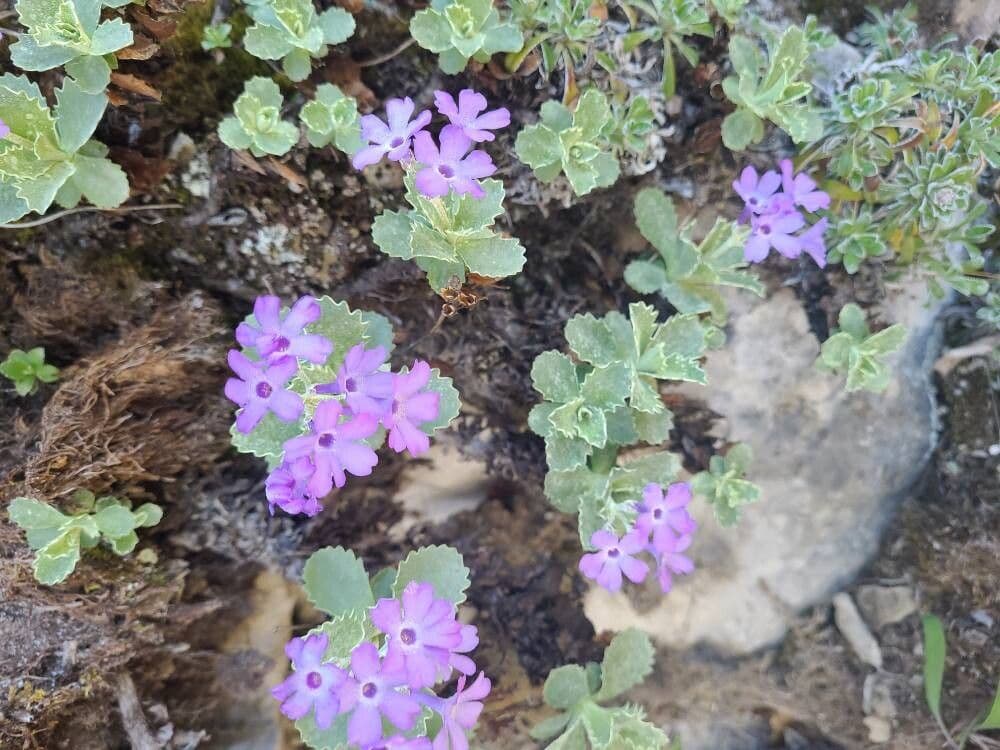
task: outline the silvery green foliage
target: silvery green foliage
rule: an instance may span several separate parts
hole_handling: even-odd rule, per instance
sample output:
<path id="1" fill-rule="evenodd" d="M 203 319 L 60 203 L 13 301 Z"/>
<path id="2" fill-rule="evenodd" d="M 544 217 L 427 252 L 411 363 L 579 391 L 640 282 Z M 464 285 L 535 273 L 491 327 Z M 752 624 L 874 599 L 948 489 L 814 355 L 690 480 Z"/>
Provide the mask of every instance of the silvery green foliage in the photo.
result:
<path id="1" fill-rule="evenodd" d="M 565 335 L 573 356 L 550 350 L 537 356 L 532 369 L 533 384 L 544 400 L 529 413 L 529 428 L 545 439 L 548 468 L 544 489 L 550 502 L 564 512 L 577 514 L 581 539 L 586 546 L 592 533 L 601 528 L 614 528 L 621 532 L 630 525 L 644 486 L 651 482 L 666 484 L 675 478 L 680 464 L 670 453 L 657 453 L 618 466 L 619 448 L 640 443 L 659 445 L 668 440 L 673 418 L 659 394 L 658 381 L 706 382 L 699 362 L 715 329 L 694 315 L 674 315 L 661 325 L 655 309 L 641 302 L 630 305 L 628 318 L 615 310 L 601 319 L 588 314 L 575 316 L 566 323 Z"/>
<path id="2" fill-rule="evenodd" d="M 325 547 L 312 554 L 306 563 L 303 572 L 303 583 L 307 597 L 316 608 L 331 618 L 311 630 L 309 634 L 325 634 L 328 638 L 328 649 L 323 659 L 345 669 L 349 668 L 351 651 L 365 640 L 380 646 L 381 635 L 370 621 L 368 610 L 381 598 L 398 598 L 408 583 L 418 581 L 432 584 L 436 597 L 449 600 L 457 607 L 466 600 L 466 591 L 470 584 L 469 573 L 460 554 L 450 546 L 430 546 L 412 552 L 395 568 L 386 568 L 369 577 L 362 561 L 350 551 L 340 547 Z M 310 747 L 325 750 L 337 750 L 348 747 L 347 729 L 350 713 L 340 714 L 325 731 L 315 725 L 314 713 L 310 712 L 308 716 L 295 722 L 303 741 Z M 427 736 L 430 712 L 425 710 L 410 735 Z"/>
<path id="3" fill-rule="evenodd" d="M 227 23 L 221 23 L 204 26 L 201 47 L 206 51 L 210 51 L 216 49 L 224 49 L 232 47 L 232 41 L 230 37 L 232 30 L 231 24 Z"/>
<path id="4" fill-rule="evenodd" d="M 0 365 L 0 374 L 12 381 L 19 396 L 25 396 L 36 390 L 39 382 L 50 383 L 55 382 L 58 378 L 59 370 L 53 366 L 45 363 L 45 355 L 44 348 L 38 347 L 25 352 L 19 349 L 12 350 Z"/>
<path id="5" fill-rule="evenodd" d="M 388 353 L 393 349 L 393 334 L 391 324 L 383 315 L 368 311 L 352 311 L 347 304 L 325 296 L 318 299 L 322 312 L 320 319 L 305 328 L 305 333 L 322 335 L 333 344 L 333 352 L 324 364 L 314 364 L 304 361 L 300 362 L 298 372 L 286 386 L 303 398 L 305 408 L 299 422 L 283 422 L 272 413 L 268 413 L 249 434 L 240 433 L 234 424 L 231 430 L 232 443 L 237 450 L 267 459 L 271 467 L 281 462 L 285 442 L 307 431 L 307 425 L 317 407 L 324 399 L 339 398 L 334 395 L 322 395 L 315 392 L 316 386 L 333 382 L 348 350 L 362 342 L 367 349 L 382 345 Z M 434 368 L 427 388 L 440 393 L 440 409 L 438 419 L 420 426 L 429 435 L 447 426 L 458 414 L 460 409 L 459 396 L 450 378 L 443 376 Z M 367 443 L 377 450 L 384 439 L 384 430 L 380 429 Z M 257 358 L 252 350 L 243 349 L 243 354 L 252 359 Z M 255 326 L 259 326 L 252 314 L 246 321 Z"/>
<path id="6" fill-rule="evenodd" d="M 672 97 L 676 91 L 676 69 L 674 59 L 674 49 L 678 51 L 692 67 L 697 65 L 699 57 L 697 49 L 687 42 L 685 38 L 696 35 L 709 38 L 714 37 L 715 32 L 704 0 L 625 0 L 625 4 L 643 12 L 653 21 L 653 26 L 634 32 L 625 38 L 625 43 L 631 45 L 645 40 L 663 41 L 663 68 L 662 89 L 665 97 Z"/>
<path id="7" fill-rule="evenodd" d="M 131 552 L 138 542 L 137 529 L 155 526 L 162 518 L 162 508 L 152 503 L 144 504 L 133 510 L 130 501 L 108 496 L 96 499 L 92 492 L 78 491 L 74 496 L 76 511 L 71 515 L 66 515 L 50 505 L 35 499 L 24 497 L 15 498 L 8 507 L 9 519 L 26 531 L 28 544 L 36 553 L 33 565 L 35 577 L 41 584 L 52 585 L 62 582 L 71 574 L 80 559 L 81 549 L 91 549 L 103 541 L 118 555 L 123 556 Z"/>
<path id="8" fill-rule="evenodd" d="M 708 471 L 699 472 L 691 480 L 692 490 L 709 501 L 720 524 L 724 526 L 731 526 L 738 522 L 742 506 L 759 500 L 761 492 L 759 487 L 743 477 L 752 462 L 752 451 L 747 444 L 736 444 L 731 447 L 724 456 L 716 455 L 711 457 Z"/>
<path id="9" fill-rule="evenodd" d="M 1000 293 L 995 292 L 991 292 L 983 299 L 984 305 L 977 310 L 977 318 L 997 328 L 1000 328 Z"/>
<path id="10" fill-rule="evenodd" d="M 618 153 L 625 151 L 640 154 L 647 149 L 647 137 L 656 127 L 655 115 L 645 96 L 629 96 L 625 101 L 613 101 L 610 127 L 605 129 L 609 142 Z"/>
<path id="11" fill-rule="evenodd" d="M 884 391 L 888 385 L 891 373 L 884 360 L 887 355 L 901 348 L 906 338 L 906 328 L 899 324 L 893 325 L 875 334 L 871 334 L 863 312 L 856 304 L 851 303 L 844 306 L 839 315 L 839 328 L 823 343 L 817 366 L 836 373 L 847 373 L 846 390 L 852 392 L 861 389 L 877 392 Z"/>
<path id="12" fill-rule="evenodd" d="M 630 628 L 615 636 L 606 650 L 601 664 L 592 661 L 585 666 L 569 665 L 559 667 L 550 672 L 544 684 L 543 695 L 545 703 L 560 713 L 533 727 L 531 737 L 544 743 L 549 750 L 659 750 L 666 747 L 669 740 L 664 732 L 646 719 L 642 708 L 634 705 L 610 706 L 601 705 L 619 698 L 627 691 L 644 681 L 653 670 L 654 650 L 647 634 Z"/>
<path id="13" fill-rule="evenodd" d="M 315 99 L 303 106 L 299 116 L 302 123 L 306 128 L 306 136 L 312 146 L 320 148 L 332 144 L 350 156 L 361 147 L 360 122 L 356 100 L 342 92 L 336 85 L 322 84 L 316 90 Z"/>
<path id="14" fill-rule="evenodd" d="M 730 41 L 729 52 L 734 74 L 722 81 L 725 94 L 738 108 L 723 120 L 722 135 L 725 145 L 732 150 L 742 150 L 764 138 L 764 121 L 771 121 L 787 132 L 796 143 L 815 141 L 823 134 L 823 124 L 819 111 L 808 101 L 813 86 L 803 79 L 812 46 L 804 27 L 789 26 L 777 41 L 770 44 L 766 55 L 756 41 L 746 36 L 734 36 Z"/>
<path id="15" fill-rule="evenodd" d="M 828 257 L 828 261 L 832 263 L 840 262 L 849 273 L 855 273 L 866 259 L 881 256 L 888 252 L 888 246 L 870 208 L 865 206 L 857 207 L 855 213 L 842 215 L 832 226 Z"/>
<path id="16" fill-rule="evenodd" d="M 581 65 L 592 51 L 602 28 L 602 21 L 591 13 L 592 3 L 588 0 L 510 0 L 511 19 L 522 31 L 526 41 L 522 48 L 507 55 L 506 62 L 508 70 L 515 71 L 533 50 L 539 49 L 543 74 L 548 75 L 561 66 Z"/>
<path id="17" fill-rule="evenodd" d="M 674 205 L 671 199 L 655 188 L 645 188 L 638 193 L 635 203 L 636 222 L 641 233 L 656 249 L 658 254 L 650 258 L 633 261 L 626 267 L 625 280 L 634 289 L 643 294 L 661 294 L 681 313 L 711 313 L 714 323 L 725 325 L 728 309 L 718 287 L 729 286 L 748 290 L 762 297 L 764 290 L 756 275 L 746 270 L 743 249 L 749 229 L 721 217 L 701 243 L 694 243 L 691 238 L 692 226 L 679 227 Z"/>
<path id="18" fill-rule="evenodd" d="M 501 20 L 500 15 L 491 0 L 432 0 L 430 7 L 415 14 L 410 23 L 410 33 L 420 46 L 438 55 L 438 63 L 442 71 L 448 74 L 457 74 L 464 70 L 470 58 L 486 64 L 494 54 L 501 52 L 518 52 L 525 43 L 521 32 L 514 24 Z"/>
<path id="19" fill-rule="evenodd" d="M 493 226 L 496 218 L 503 212 L 504 187 L 499 180 L 488 179 L 481 182 L 486 195 L 478 199 L 470 195 L 459 195 L 453 192 L 441 198 L 427 198 L 416 189 L 412 168 L 405 177 L 406 197 L 413 209 L 406 211 L 386 211 L 376 218 L 372 230 L 372 238 L 382 251 L 391 256 L 413 261 L 427 273 L 429 284 L 437 291 L 444 289 L 456 277 L 464 283 L 467 272 L 490 278 L 501 278 L 517 274 L 525 263 L 525 249 L 517 239 L 502 236 Z"/>
<path id="20" fill-rule="evenodd" d="M 44 213 L 54 201 L 64 208 L 73 208 L 84 198 L 99 208 L 114 208 L 127 200 L 129 193 L 128 180 L 120 167 L 106 158 L 109 149 L 91 138 L 102 117 L 108 101 L 104 93 L 89 94 L 73 79 L 64 79 L 63 86 L 56 93 L 57 106 L 51 111 L 36 85 L 23 76 L 0 75 L 0 119 L 10 127 L 10 133 L 0 141 L 0 223 L 7 223 L 20 218 L 29 212 Z"/>
<path id="21" fill-rule="evenodd" d="M 102 92 L 109 83 L 114 53 L 134 43 L 132 29 L 119 18 L 100 22 L 101 0 L 18 0 L 15 6 L 19 22 L 29 29 L 10 48 L 11 62 L 25 71 L 43 71 L 64 65 L 68 74 L 74 78 L 83 91 L 94 94 Z"/>
<path id="22" fill-rule="evenodd" d="M 710 4 L 717 14 L 727 22 L 731 26 L 735 26 L 740 19 L 743 11 L 750 0 L 710 0 Z"/>
<path id="23" fill-rule="evenodd" d="M 515 150 L 519 158 L 532 168 L 537 178 L 543 182 L 552 182 L 561 172 L 565 174 L 575 194 L 582 196 L 599 187 L 608 187 L 616 181 L 620 173 L 619 163 L 610 150 L 610 143 L 605 132 L 612 123 L 612 110 L 606 98 L 598 89 L 591 88 L 582 94 L 574 111 L 553 100 L 546 101 L 541 108 L 541 122 L 524 128 L 518 135 L 515 144 Z"/>
<path id="24" fill-rule="evenodd" d="M 282 68 L 291 80 L 298 82 L 306 79 L 310 75 L 313 59 L 320 59 L 326 56 L 329 46 L 345 42 L 355 31 L 355 22 L 353 16 L 345 10 L 336 6 L 317 14 L 312 0 L 265 0 L 247 5 L 247 9 L 255 24 L 246 30 L 244 37 L 244 48 L 253 56 L 267 60 L 282 60 Z"/>
<path id="25" fill-rule="evenodd" d="M 244 91 L 237 99 L 234 106 L 234 116 L 225 117 L 219 125 L 218 133 L 223 143 L 234 149 L 249 149 L 253 155 L 259 157 L 269 154 L 279 156 L 288 152 L 299 139 L 299 130 L 295 125 L 280 118 L 283 99 L 278 85 L 269 78 L 255 77 L 245 83 Z"/>

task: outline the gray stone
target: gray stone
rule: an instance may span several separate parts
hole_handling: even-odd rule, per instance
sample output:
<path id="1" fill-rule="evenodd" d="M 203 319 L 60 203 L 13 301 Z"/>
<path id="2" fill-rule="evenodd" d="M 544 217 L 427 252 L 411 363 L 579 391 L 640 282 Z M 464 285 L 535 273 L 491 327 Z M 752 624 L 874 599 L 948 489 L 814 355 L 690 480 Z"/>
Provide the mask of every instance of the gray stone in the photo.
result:
<path id="1" fill-rule="evenodd" d="M 871 716 L 873 717 L 866 717 L 863 721 L 869 732 L 869 740 L 874 743 L 879 744 L 883 744 L 890 741 L 892 734 L 891 723 L 884 718 Z"/>
<path id="2" fill-rule="evenodd" d="M 844 592 L 833 596 L 834 618 L 836 625 L 859 659 L 877 669 L 882 667 L 882 654 L 878 643 L 865 623 L 850 596 Z"/>
<path id="3" fill-rule="evenodd" d="M 702 641 L 729 655 L 747 653 L 781 640 L 786 631 L 789 613 L 822 603 L 850 582 L 876 552 L 881 534 L 907 490 L 918 477 L 935 443 L 936 419 L 930 373 L 938 345 L 935 321 L 939 307 L 927 305 L 923 283 L 912 280 L 890 292 L 879 319 L 908 326 L 909 340 L 893 362 L 893 380 L 884 394 L 844 393 L 843 379 L 815 369 L 820 343 L 810 329 L 805 311 L 792 290 L 781 290 L 762 301 L 747 295 L 730 297 L 731 323 L 727 345 L 707 356 L 708 387 L 688 385 L 676 390 L 688 398 L 704 401 L 711 410 L 725 417 L 724 441 L 749 443 L 756 457 L 749 476 L 762 488 L 762 502 L 747 508 L 737 528 L 721 529 L 701 500 L 692 505 L 701 526 L 689 551 L 699 568 L 652 608 L 639 610 L 624 596 L 593 589 L 585 600 L 586 611 L 597 629 L 643 628 L 665 646 L 688 647 Z"/>
<path id="4" fill-rule="evenodd" d="M 894 718 L 897 714 L 897 708 L 892 694 L 893 690 L 893 677 L 881 672 L 877 672 L 868 675 L 864 683 L 862 697 L 862 706 L 865 714 L 878 716 L 889 719 Z"/>
<path id="5" fill-rule="evenodd" d="M 857 604 L 865 619 L 872 628 L 879 630 L 888 625 L 898 623 L 917 611 L 917 602 L 912 588 L 908 586 L 890 586 L 865 585 L 858 588 L 855 596 Z"/>

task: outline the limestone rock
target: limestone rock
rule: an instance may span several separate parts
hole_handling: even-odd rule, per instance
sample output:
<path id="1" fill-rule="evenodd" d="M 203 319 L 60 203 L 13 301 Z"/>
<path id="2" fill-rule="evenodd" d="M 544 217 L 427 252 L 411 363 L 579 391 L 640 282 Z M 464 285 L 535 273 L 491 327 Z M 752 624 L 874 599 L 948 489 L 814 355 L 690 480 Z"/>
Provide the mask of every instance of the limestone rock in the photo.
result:
<path id="1" fill-rule="evenodd" d="M 878 643 L 866 625 L 850 596 L 845 593 L 839 593 L 833 597 L 834 617 L 836 625 L 859 659 L 879 670 L 882 665 L 882 653 Z"/>
<path id="2" fill-rule="evenodd" d="M 879 744 L 887 743 L 891 739 L 892 733 L 891 725 L 889 721 L 880 717 L 871 716 L 864 719 L 863 722 L 869 730 L 869 740 L 874 743 Z"/>
<path id="3" fill-rule="evenodd" d="M 875 630 L 879 630 L 888 625 L 898 623 L 917 611 L 917 602 L 912 588 L 908 586 L 893 586 L 889 587 L 873 585 L 860 586 L 855 595 L 857 604 L 867 623 Z"/>

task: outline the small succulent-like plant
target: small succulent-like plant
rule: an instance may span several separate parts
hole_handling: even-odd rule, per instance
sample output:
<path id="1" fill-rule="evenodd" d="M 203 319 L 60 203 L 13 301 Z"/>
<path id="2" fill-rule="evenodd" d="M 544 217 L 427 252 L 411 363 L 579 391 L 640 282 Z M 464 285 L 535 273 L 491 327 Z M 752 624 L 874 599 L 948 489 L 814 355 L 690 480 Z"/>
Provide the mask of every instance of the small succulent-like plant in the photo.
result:
<path id="1" fill-rule="evenodd" d="M 17 67 L 29 71 L 44 71 L 63 65 L 84 92 L 95 94 L 103 92 L 109 83 L 114 53 L 134 43 L 131 27 L 119 18 L 100 22 L 101 3 L 90 0 L 19 0 L 16 4 L 19 20 L 28 30 L 10 48 L 11 60 Z"/>
<path id="2" fill-rule="evenodd" d="M 255 77 L 245 83 L 244 91 L 237 99 L 234 106 L 234 115 L 224 118 L 218 128 L 220 139 L 229 147 L 235 149 L 249 149 L 254 156 L 260 157 L 268 154 L 280 156 L 288 152 L 298 140 L 299 130 L 295 125 L 281 118 L 283 99 L 278 85 L 269 78 Z"/>
<path id="3" fill-rule="evenodd" d="M 0 141 L 0 223 L 15 221 L 31 211 L 42 214 L 55 202 L 66 208 L 74 208 L 84 197 L 99 208 L 114 208 L 127 200 L 129 193 L 128 181 L 122 169 L 107 158 L 108 148 L 91 138 L 109 102 L 104 93 L 92 94 L 83 90 L 74 79 L 65 79 L 56 94 L 57 105 L 51 111 L 37 86 L 24 77 L 6 74 L 0 77 L 0 118 L 10 130 Z"/>
<path id="4" fill-rule="evenodd" d="M 543 690 L 544 702 L 559 713 L 534 727 L 531 734 L 534 739 L 547 743 L 548 750 L 624 750 L 628 748 L 659 750 L 666 747 L 669 739 L 661 729 L 648 721 L 642 708 L 634 705 L 608 706 L 602 705 L 620 698 L 624 693 L 644 681 L 652 671 L 655 653 L 648 636 L 640 630 L 629 629 L 615 636 L 605 651 L 602 662 L 558 667 L 548 674 Z"/>
<path id="5" fill-rule="evenodd" d="M 665 97 L 672 97 L 676 91 L 676 69 L 674 59 L 674 49 L 678 51 L 692 67 L 697 65 L 699 57 L 697 49 L 687 43 L 686 38 L 695 35 L 712 38 L 715 32 L 704 0 L 625 0 L 626 4 L 644 11 L 655 25 L 643 31 L 635 32 L 635 36 L 643 40 L 660 40 L 663 44 L 663 69 L 662 88 Z"/>
<path id="6" fill-rule="evenodd" d="M 56 381 L 59 373 L 57 368 L 45 363 L 45 353 L 43 348 L 39 347 L 26 352 L 19 349 L 12 350 L 0 365 L 0 374 L 12 381 L 18 395 L 25 396 L 36 390 L 39 382 L 51 383 Z"/>
<path id="7" fill-rule="evenodd" d="M 661 294 L 681 313 L 711 313 L 715 324 L 724 325 L 727 317 L 726 305 L 718 287 L 727 286 L 745 289 L 763 297 L 764 289 L 755 275 L 748 271 L 743 249 L 749 231 L 747 227 L 720 218 L 702 242 L 694 243 L 691 238 L 691 226 L 680 227 L 672 200 L 654 188 L 645 188 L 638 193 L 635 203 L 635 216 L 641 234 L 655 247 L 659 255 L 646 259 L 633 261 L 626 267 L 625 280 L 632 288 L 642 294 Z"/>
<path id="8" fill-rule="evenodd" d="M 470 59 L 485 63 L 496 53 L 505 52 L 510 53 L 520 51 L 525 41 L 519 28 L 510 22 L 502 21 L 499 13 L 491 0 L 432 0 L 430 7 L 416 13 L 410 23 L 410 33 L 420 46 L 438 55 L 438 62 L 442 71 L 448 74 L 456 74 L 464 70 Z"/>
<path id="9" fill-rule="evenodd" d="M 861 206 L 856 213 L 841 216 L 833 226 L 832 237 L 828 258 L 831 263 L 841 262 L 848 273 L 856 273 L 865 260 L 885 255 L 888 251 L 888 246 L 870 208 Z"/>
<path id="10" fill-rule="evenodd" d="M 730 42 L 729 51 L 734 73 L 723 81 L 724 94 L 738 107 L 723 120 L 722 135 L 725 145 L 732 150 L 742 150 L 764 138 L 764 121 L 771 121 L 787 132 L 797 144 L 819 139 L 823 132 L 823 122 L 818 110 L 808 100 L 813 86 L 805 80 L 806 64 L 811 51 L 811 46 L 804 27 L 790 26 L 764 55 L 756 41 L 746 36 L 734 36 Z"/>
<path id="11" fill-rule="evenodd" d="M 137 529 L 155 526 L 162 519 L 162 509 L 155 504 L 146 503 L 133 510 L 130 501 L 109 496 L 98 498 L 88 491 L 78 491 L 74 496 L 74 514 L 67 515 L 48 504 L 33 498 L 21 497 L 12 500 L 8 509 L 10 520 L 26 531 L 28 544 L 36 553 L 33 566 L 36 579 L 43 584 L 52 585 L 62 582 L 72 573 L 80 559 L 81 551 L 95 547 L 102 541 L 106 542 L 114 553 L 123 556 L 131 552 L 138 542 Z"/>
<path id="12" fill-rule="evenodd" d="M 231 48 L 232 44 L 231 36 L 232 24 L 224 22 L 222 23 L 204 26 L 201 44 L 202 49 L 206 51 Z"/>
<path id="13" fill-rule="evenodd" d="M 593 12 L 594 4 L 586 0 L 511 0 L 511 19 L 524 33 L 525 43 L 522 48 L 507 55 L 505 60 L 508 70 L 515 71 L 533 50 L 539 49 L 543 73 L 550 74 L 560 66 L 572 67 L 581 64 L 593 49 L 603 25 L 597 14 Z"/>
<path id="14" fill-rule="evenodd" d="M 731 446 L 724 456 L 716 455 L 711 457 L 708 471 L 699 472 L 691 479 L 691 487 L 694 492 L 706 498 L 712 506 L 719 523 L 724 526 L 731 526 L 739 520 L 742 506 L 758 501 L 761 494 L 760 488 L 743 477 L 752 462 L 752 451 L 748 445 L 742 443 Z"/>
<path id="15" fill-rule="evenodd" d="M 307 139 L 312 146 L 319 148 L 332 144 L 348 155 L 355 153 L 362 146 L 360 121 L 356 100 L 342 92 L 339 87 L 329 84 L 322 84 L 317 88 L 315 99 L 303 106 L 299 116 L 301 121 L 305 126 Z"/>
<path id="16" fill-rule="evenodd" d="M 291 80 L 298 82 L 306 79 L 311 72 L 312 60 L 322 58 L 327 54 L 328 46 L 343 43 L 355 32 L 355 22 L 353 16 L 342 8 L 334 6 L 320 13 L 316 12 L 312 0 L 265 0 L 248 5 L 248 12 L 256 23 L 245 31 L 244 45 L 247 52 L 261 59 L 282 61 L 282 68 Z"/>
<path id="17" fill-rule="evenodd" d="M 955 153 L 941 152 L 920 152 L 913 159 L 905 160 L 894 181 L 883 183 L 881 199 L 889 205 L 888 219 L 897 226 L 916 225 L 921 232 L 929 232 L 939 228 L 953 226 L 965 220 L 976 193 L 976 172 L 974 166 Z"/>
<path id="18" fill-rule="evenodd" d="M 408 211 L 386 211 L 376 218 L 372 231 L 372 238 L 382 251 L 391 256 L 413 261 L 427 273 L 429 283 L 438 292 L 449 285 L 454 277 L 464 281 L 469 273 L 492 278 L 501 278 L 517 274 L 525 263 L 525 249 L 517 239 L 503 236 L 493 228 L 494 221 L 503 211 L 504 187 L 499 180 L 488 179 L 481 182 L 485 195 L 481 198 L 451 192 L 444 197 L 426 198 L 416 187 L 413 174 L 408 174 L 405 179 L 407 200 L 413 208 Z"/>
<path id="19" fill-rule="evenodd" d="M 609 142 L 617 152 L 643 153 L 647 148 L 647 137 L 656 127 L 655 115 L 645 96 L 629 96 L 624 101 L 612 101 L 612 118 L 605 131 Z"/>
<path id="20" fill-rule="evenodd" d="M 518 135 L 515 144 L 515 150 L 519 158 L 532 168 L 537 178 L 543 182 L 552 182 L 561 172 L 565 174 L 575 194 L 583 196 L 599 187 L 609 187 L 619 178 L 620 165 L 610 150 L 610 143 L 604 133 L 612 118 L 612 110 L 605 96 L 593 87 L 582 94 L 574 111 L 555 101 L 546 101 L 541 108 L 541 122 L 524 128 Z"/>
<path id="21" fill-rule="evenodd" d="M 903 346 L 907 333 L 904 326 L 895 324 L 875 334 L 871 333 L 862 310 L 856 304 L 848 303 L 839 313 L 839 326 L 823 344 L 817 366 L 836 373 L 847 373 L 846 390 L 851 392 L 863 389 L 880 393 L 888 386 L 891 373 L 883 359 Z"/>

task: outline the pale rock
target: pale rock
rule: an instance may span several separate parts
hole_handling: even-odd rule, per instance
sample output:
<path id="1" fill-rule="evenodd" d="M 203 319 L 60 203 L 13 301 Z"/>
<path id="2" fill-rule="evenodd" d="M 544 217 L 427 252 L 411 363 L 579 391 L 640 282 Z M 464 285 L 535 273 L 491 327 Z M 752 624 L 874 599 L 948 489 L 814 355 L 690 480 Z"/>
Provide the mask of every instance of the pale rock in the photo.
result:
<path id="1" fill-rule="evenodd" d="M 890 586 L 865 585 L 858 588 L 855 594 L 858 606 L 868 624 L 875 630 L 879 630 L 888 625 L 898 623 L 917 611 L 917 602 L 912 588 L 908 586 Z"/>
<path id="2" fill-rule="evenodd" d="M 865 714 L 890 719 L 897 715 L 897 709 L 892 695 L 893 677 L 881 672 L 877 672 L 867 675 L 863 686 L 862 701 L 862 706 Z"/>
<path id="3" fill-rule="evenodd" d="M 882 667 L 882 653 L 879 645 L 862 618 L 850 596 L 845 593 L 839 593 L 833 597 L 834 619 L 839 630 L 859 658 L 864 662 L 878 669 Z"/>
<path id="4" fill-rule="evenodd" d="M 868 729 L 869 733 L 869 740 L 874 743 L 879 744 L 887 743 L 891 739 L 892 733 L 891 725 L 889 721 L 883 718 L 874 716 L 864 718 L 863 722 Z"/>

